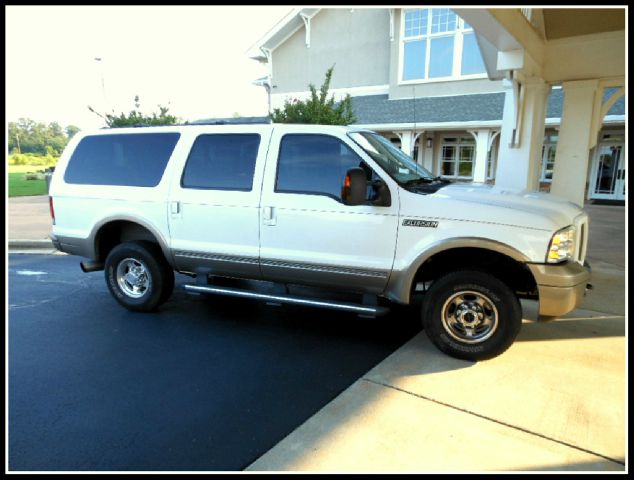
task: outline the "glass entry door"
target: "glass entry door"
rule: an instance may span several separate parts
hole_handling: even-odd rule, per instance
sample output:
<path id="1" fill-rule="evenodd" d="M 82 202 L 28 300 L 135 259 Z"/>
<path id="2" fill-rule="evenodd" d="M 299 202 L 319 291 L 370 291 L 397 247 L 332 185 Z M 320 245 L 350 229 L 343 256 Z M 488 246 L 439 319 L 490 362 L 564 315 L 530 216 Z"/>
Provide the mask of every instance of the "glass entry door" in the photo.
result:
<path id="1" fill-rule="evenodd" d="M 593 170 L 592 181 L 590 187 L 589 198 L 594 199 L 625 200 L 625 160 L 623 144 L 599 144 Z"/>

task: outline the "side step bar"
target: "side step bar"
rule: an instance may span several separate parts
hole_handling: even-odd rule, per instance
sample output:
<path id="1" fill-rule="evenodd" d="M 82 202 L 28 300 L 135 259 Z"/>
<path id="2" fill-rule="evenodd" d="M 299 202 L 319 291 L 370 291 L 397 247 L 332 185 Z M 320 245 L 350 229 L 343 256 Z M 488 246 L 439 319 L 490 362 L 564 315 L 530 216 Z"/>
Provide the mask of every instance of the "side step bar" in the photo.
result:
<path id="1" fill-rule="evenodd" d="M 371 317 L 384 315 L 389 312 L 389 308 L 380 306 L 357 304 L 353 303 L 323 300 L 287 295 L 273 295 L 238 289 L 225 287 L 211 286 L 206 286 L 187 284 L 183 286 L 187 292 L 224 295 L 243 298 L 247 298 L 284 303 L 322 308 L 341 310 L 352 312 Z"/>

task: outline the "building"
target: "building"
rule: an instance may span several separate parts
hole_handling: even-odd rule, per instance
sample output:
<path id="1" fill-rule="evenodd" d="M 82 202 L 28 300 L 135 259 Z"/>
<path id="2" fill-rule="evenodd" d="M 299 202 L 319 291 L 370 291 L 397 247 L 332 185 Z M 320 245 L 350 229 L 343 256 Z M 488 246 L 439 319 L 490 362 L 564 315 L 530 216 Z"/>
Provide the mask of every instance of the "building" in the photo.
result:
<path id="1" fill-rule="evenodd" d="M 532 57 L 523 54 L 522 46 L 507 42 L 512 47 L 507 57 L 481 33 L 497 30 L 498 37 L 515 39 L 502 26 L 481 13 L 492 15 L 488 10 L 459 10 L 462 17 L 449 8 L 419 8 L 399 9 L 377 8 L 294 9 L 258 42 L 251 57 L 268 65 L 269 75 L 257 82 L 267 89 L 271 108 L 281 107 L 287 98 L 307 98 L 309 83 L 320 85 L 328 68 L 335 66 L 331 86 L 336 99 L 348 94 L 352 95 L 357 124 L 382 133 L 434 174 L 454 180 L 496 183 L 511 187 L 549 190 L 556 171 L 558 146 L 564 106 L 565 78 L 547 82 L 526 71 Z M 621 79 L 600 84 L 599 106 L 605 110 L 597 130 L 595 143 L 575 171 L 583 170 L 584 199 L 625 200 L 625 105 Z M 606 32 L 619 34 L 624 28 L 624 16 L 621 8 L 588 35 Z M 505 121 L 514 138 L 502 134 Z M 545 14 L 540 13 L 541 29 L 545 32 Z M 518 9 L 506 9 L 516 11 L 526 23 L 526 14 Z M 511 165 L 519 153 L 525 159 Z M 533 125 L 542 133 L 530 133 Z M 562 179 L 567 175 L 564 169 L 559 175 Z M 476 27 L 464 20 L 468 17 Z"/>

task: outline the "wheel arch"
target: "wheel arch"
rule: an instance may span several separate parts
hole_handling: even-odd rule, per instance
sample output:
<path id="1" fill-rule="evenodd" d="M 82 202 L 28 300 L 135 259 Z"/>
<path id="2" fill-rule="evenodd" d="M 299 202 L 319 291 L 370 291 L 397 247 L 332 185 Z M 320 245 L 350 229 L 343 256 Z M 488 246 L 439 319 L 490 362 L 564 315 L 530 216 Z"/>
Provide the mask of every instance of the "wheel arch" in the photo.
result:
<path id="1" fill-rule="evenodd" d="M 125 216 L 118 216 L 104 219 L 93 227 L 90 238 L 90 243 L 93 247 L 93 258 L 98 261 L 105 261 L 110 251 L 117 245 L 129 241 L 142 240 L 151 242 L 157 244 L 160 248 L 166 260 L 170 266 L 173 266 L 173 261 L 167 241 L 156 226 L 137 218 Z"/>
<path id="2" fill-rule="evenodd" d="M 455 269 L 476 268 L 486 267 L 487 270 L 516 287 L 521 283 L 525 283 L 530 290 L 534 290 L 536 284 L 533 276 L 526 264 L 530 259 L 516 249 L 506 244 L 494 240 L 471 237 L 466 237 L 437 242 L 416 257 L 407 270 L 392 273 L 384 296 L 398 303 L 409 304 L 416 284 L 422 281 L 432 281 L 439 276 Z M 514 280 L 515 273 L 518 281 Z"/>

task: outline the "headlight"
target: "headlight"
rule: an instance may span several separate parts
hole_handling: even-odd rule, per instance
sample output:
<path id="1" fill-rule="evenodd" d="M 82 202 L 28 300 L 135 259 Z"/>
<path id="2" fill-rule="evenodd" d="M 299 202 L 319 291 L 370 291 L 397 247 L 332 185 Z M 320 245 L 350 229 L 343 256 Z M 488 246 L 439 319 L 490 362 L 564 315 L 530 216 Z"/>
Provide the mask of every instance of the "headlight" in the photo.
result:
<path id="1" fill-rule="evenodd" d="M 575 245 L 575 226 L 570 226 L 556 232 L 553 236 L 550 242 L 546 260 L 547 263 L 559 263 L 573 258 Z"/>

